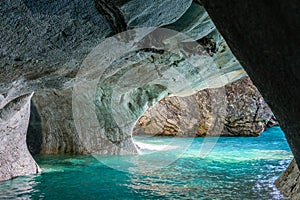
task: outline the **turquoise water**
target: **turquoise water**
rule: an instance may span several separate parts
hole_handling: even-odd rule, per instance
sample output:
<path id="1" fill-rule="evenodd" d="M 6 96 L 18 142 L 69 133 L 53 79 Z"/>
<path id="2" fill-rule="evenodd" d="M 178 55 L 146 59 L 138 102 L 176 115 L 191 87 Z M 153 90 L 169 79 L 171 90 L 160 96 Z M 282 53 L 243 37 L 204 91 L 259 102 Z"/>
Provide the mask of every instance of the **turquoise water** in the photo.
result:
<path id="1" fill-rule="evenodd" d="M 293 157 L 280 128 L 276 127 L 267 130 L 260 137 L 252 138 L 248 137 L 238 138 L 228 137 L 207 139 L 203 138 L 191 138 L 135 137 L 135 140 L 141 148 L 141 155 L 131 156 L 73 156 L 67 155 L 61 156 L 39 156 L 35 158 L 43 170 L 42 174 L 22 177 L 0 183 L 0 199 L 112 199 L 282 199 L 283 197 L 275 187 L 273 182 L 285 169 Z M 212 151 L 208 151 L 210 147 L 214 147 Z"/>

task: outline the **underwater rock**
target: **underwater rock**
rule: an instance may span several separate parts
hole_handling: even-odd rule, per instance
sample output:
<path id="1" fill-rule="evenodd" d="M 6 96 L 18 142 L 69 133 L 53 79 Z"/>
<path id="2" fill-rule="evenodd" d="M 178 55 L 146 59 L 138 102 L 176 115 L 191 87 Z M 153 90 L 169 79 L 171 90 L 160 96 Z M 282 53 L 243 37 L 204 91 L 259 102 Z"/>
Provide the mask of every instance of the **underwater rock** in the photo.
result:
<path id="1" fill-rule="evenodd" d="M 0 109 L 0 181 L 7 180 L 16 177 L 16 176 L 27 175 L 40 172 L 41 171 L 29 152 L 26 143 L 26 137 L 27 129 L 29 121 L 30 105 L 30 101 L 33 94 L 27 94 L 16 99 L 4 105 Z"/>
<path id="2" fill-rule="evenodd" d="M 133 135 L 151 135 L 174 136 L 216 136 L 220 135 L 225 136 L 258 136 L 264 131 L 267 126 L 271 127 L 279 124 L 278 123 L 272 112 L 261 96 L 259 92 L 248 77 L 246 77 L 229 84 L 224 87 L 216 89 L 206 89 L 198 92 L 190 96 L 184 97 L 178 97 L 174 96 L 164 98 L 152 107 L 147 110 L 138 121 L 133 130 Z M 215 122 L 221 120 L 216 124 Z"/>

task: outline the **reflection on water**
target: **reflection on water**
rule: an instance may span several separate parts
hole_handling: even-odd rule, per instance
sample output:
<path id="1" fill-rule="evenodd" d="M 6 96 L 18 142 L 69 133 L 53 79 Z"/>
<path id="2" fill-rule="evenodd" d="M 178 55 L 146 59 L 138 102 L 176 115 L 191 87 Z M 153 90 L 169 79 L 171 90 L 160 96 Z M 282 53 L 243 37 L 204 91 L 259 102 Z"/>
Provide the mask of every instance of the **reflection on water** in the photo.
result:
<path id="1" fill-rule="evenodd" d="M 36 176 L 24 176 L 22 177 L 21 177 L 1 183 L 1 199 L 5 199 L 7 197 L 22 197 L 22 199 L 31 199 L 31 193 L 35 192 L 34 188 L 40 183 L 38 182 L 40 181 L 36 180 Z M 38 197 L 42 198 L 44 197 L 42 194 Z"/>
<path id="2" fill-rule="evenodd" d="M 142 154 L 133 156 L 70 156 L 66 155 L 54 156 L 40 156 L 36 157 L 44 173 L 38 175 L 21 177 L 8 181 L 0 183 L 0 199 L 92 199 L 229 199 L 282 199 L 283 197 L 275 187 L 273 182 L 286 168 L 292 157 L 290 150 L 282 133 L 279 128 L 272 128 L 264 132 L 262 136 L 255 138 L 219 138 L 213 149 L 206 157 L 202 157 L 199 150 L 203 145 L 203 138 L 176 138 L 174 143 L 173 138 L 155 137 L 135 137 L 135 141 L 141 146 Z M 183 144 L 190 144 L 189 148 L 182 151 Z"/>

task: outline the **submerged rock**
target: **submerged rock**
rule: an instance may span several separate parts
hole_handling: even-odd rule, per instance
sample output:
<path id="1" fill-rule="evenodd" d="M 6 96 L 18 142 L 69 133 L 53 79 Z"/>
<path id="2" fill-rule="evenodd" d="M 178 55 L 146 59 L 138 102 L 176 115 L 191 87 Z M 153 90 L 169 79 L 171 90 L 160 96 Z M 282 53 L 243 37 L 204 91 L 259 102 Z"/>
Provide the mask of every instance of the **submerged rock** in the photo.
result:
<path id="1" fill-rule="evenodd" d="M 26 143 L 26 136 L 29 120 L 30 106 L 30 102 L 32 94 L 28 95 L 25 95 L 13 100 L 5 105 L 0 109 L 0 181 L 7 180 L 13 178 L 17 176 L 33 174 L 34 173 L 38 173 L 40 170 L 38 166 L 32 157 L 28 150 Z"/>
<path id="2" fill-rule="evenodd" d="M 270 109 L 263 99 L 259 92 L 248 77 L 246 77 L 229 84 L 224 87 L 216 89 L 207 89 L 200 91 L 193 95 L 185 97 L 166 97 L 147 110 L 139 120 L 133 130 L 134 135 L 144 134 L 149 135 L 178 136 L 216 136 L 220 135 L 225 136 L 258 136 L 268 127 L 279 125 Z"/>

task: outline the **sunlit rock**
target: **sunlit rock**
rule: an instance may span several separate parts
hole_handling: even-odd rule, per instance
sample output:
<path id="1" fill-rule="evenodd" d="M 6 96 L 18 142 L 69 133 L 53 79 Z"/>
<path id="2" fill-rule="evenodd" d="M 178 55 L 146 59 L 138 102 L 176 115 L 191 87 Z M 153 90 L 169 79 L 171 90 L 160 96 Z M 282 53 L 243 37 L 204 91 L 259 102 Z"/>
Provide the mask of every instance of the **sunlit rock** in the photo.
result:
<path id="1" fill-rule="evenodd" d="M 246 77 L 229 84 L 223 88 L 211 89 L 206 89 L 186 97 L 168 97 L 163 99 L 145 112 L 139 120 L 133 130 L 133 135 L 152 135 L 175 136 L 188 136 L 192 137 L 197 136 L 258 136 L 264 131 L 267 126 L 272 126 L 276 125 L 276 119 L 268 106 L 264 101 L 259 92 L 248 77 Z M 215 118 L 218 118 L 223 122 L 218 124 L 220 128 L 216 129 Z M 224 95 L 219 94 L 224 89 Z M 223 106 L 221 102 L 226 102 Z M 214 111 L 218 107 L 218 112 Z"/>

